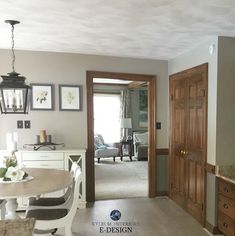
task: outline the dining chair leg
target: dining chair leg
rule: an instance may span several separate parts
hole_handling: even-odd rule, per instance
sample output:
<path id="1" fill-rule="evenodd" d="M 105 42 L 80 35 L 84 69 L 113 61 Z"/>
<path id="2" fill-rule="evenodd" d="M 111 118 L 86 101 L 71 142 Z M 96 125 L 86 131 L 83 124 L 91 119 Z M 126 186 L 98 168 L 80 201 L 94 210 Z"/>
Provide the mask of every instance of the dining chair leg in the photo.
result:
<path id="1" fill-rule="evenodd" d="M 6 210 L 5 206 L 6 205 L 2 206 L 1 211 L 1 219 L 0 220 L 4 220 L 5 218 Z"/>
<path id="2" fill-rule="evenodd" d="M 16 211 L 18 207 L 17 199 L 15 198 L 11 198 L 13 199 L 9 199 L 5 200 L 7 201 L 5 206 L 6 208 L 6 213 L 5 218 L 8 219 L 15 219 L 19 218 L 17 214 L 16 215 Z"/>

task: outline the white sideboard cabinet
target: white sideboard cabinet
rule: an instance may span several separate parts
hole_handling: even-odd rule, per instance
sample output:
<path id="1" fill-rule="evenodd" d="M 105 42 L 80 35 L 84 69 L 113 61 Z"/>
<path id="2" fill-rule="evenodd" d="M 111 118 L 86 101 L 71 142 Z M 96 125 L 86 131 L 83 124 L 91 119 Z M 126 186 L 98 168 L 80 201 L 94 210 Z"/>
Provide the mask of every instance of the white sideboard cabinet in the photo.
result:
<path id="1" fill-rule="evenodd" d="M 24 150 L 20 150 L 15 153 L 19 164 L 23 167 L 30 168 L 49 168 L 65 170 L 70 170 L 72 162 L 77 162 L 81 168 L 82 174 L 82 183 L 80 189 L 79 203 L 78 208 L 86 208 L 86 175 L 85 171 L 86 171 L 85 163 L 86 149 L 63 149 L 61 150 L 40 150 L 34 151 Z M 27 204 L 27 198 L 18 198 L 18 205 L 19 205 L 18 209 L 21 210 L 25 208 Z M 49 196 L 53 197 L 60 196 L 64 193 L 64 190 L 55 192 L 44 195 L 45 196 Z M 1 154 L 5 152 L 0 152 Z"/>

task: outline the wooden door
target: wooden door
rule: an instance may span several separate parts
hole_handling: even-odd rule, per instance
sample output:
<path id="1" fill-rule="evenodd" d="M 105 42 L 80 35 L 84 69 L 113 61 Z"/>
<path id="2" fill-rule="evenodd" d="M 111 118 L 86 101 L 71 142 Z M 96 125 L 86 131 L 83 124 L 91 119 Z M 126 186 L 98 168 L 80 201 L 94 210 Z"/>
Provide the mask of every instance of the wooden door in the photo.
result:
<path id="1" fill-rule="evenodd" d="M 195 218 L 201 223 L 204 224 L 205 216 L 205 185 L 206 181 L 205 176 L 206 152 L 207 116 L 207 64 L 193 68 L 171 76 L 170 86 L 171 100 L 170 104 L 171 110 L 171 120 L 170 171 L 170 193 L 172 198 L 183 207 Z M 181 100 L 179 100 L 179 96 L 177 91 L 181 91 Z"/>

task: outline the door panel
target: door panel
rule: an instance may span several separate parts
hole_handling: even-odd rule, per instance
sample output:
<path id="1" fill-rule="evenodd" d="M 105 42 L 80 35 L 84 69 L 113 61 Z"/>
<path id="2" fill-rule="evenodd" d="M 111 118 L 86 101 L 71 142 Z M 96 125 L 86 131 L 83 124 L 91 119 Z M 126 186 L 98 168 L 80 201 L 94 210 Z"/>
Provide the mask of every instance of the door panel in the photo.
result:
<path id="1" fill-rule="evenodd" d="M 185 136 L 185 81 L 176 81 L 174 84 L 173 91 L 172 91 L 174 99 L 171 112 L 174 117 L 172 121 L 172 131 L 173 129 L 172 136 L 173 141 L 172 144 L 172 164 L 171 162 L 172 168 L 172 196 L 175 201 L 182 206 L 186 205 L 185 204 L 185 175 L 186 173 L 184 156 L 182 154 L 182 150 L 184 150 Z"/>
<path id="2" fill-rule="evenodd" d="M 188 165 L 190 170 L 188 173 L 187 180 L 189 183 L 188 191 L 186 194 L 187 204 L 191 214 L 201 222 L 202 222 L 203 218 L 202 214 L 200 214 L 203 208 L 204 185 L 204 175 L 205 155 L 204 155 L 206 147 L 204 144 L 205 134 L 205 126 L 204 126 L 206 118 L 205 87 L 204 78 L 201 73 L 188 78 L 189 90 L 189 94 L 187 110 L 188 111 L 187 134 L 188 138 L 186 143 L 187 151 L 187 155 Z"/>
<path id="3" fill-rule="evenodd" d="M 205 199 L 205 174 L 206 152 L 206 138 L 207 106 L 207 64 L 170 76 L 170 122 L 171 120 L 170 145 L 170 196 L 200 222 L 204 225 L 205 213 L 204 205 Z"/>

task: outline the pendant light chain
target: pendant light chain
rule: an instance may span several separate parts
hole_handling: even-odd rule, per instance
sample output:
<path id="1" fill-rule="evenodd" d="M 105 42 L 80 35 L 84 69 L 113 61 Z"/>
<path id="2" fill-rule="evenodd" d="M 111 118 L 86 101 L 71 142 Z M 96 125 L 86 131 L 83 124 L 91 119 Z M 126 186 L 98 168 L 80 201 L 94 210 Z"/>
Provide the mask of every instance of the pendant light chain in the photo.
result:
<path id="1" fill-rule="evenodd" d="M 9 55 L 13 57 L 11 59 L 12 72 L 8 73 L 6 74 L 8 75 L 1 75 L 2 79 L 2 82 L 0 82 L 0 112 L 3 114 L 27 114 L 29 110 L 29 104 L 30 106 L 29 99 L 29 91 L 32 87 L 25 83 L 26 78 L 15 71 L 15 63 L 16 59 L 15 52 L 14 26 L 20 23 L 20 21 L 14 20 L 5 20 L 5 24 L 6 23 L 11 25 L 11 55 Z"/>
<path id="2" fill-rule="evenodd" d="M 12 45 L 11 49 L 12 53 L 12 69 L 14 73 L 15 71 L 15 61 L 16 59 L 14 49 L 14 43 L 15 45 L 14 38 L 14 24 L 10 25 L 12 26 L 11 29 L 12 36 L 11 37 L 12 41 Z"/>

